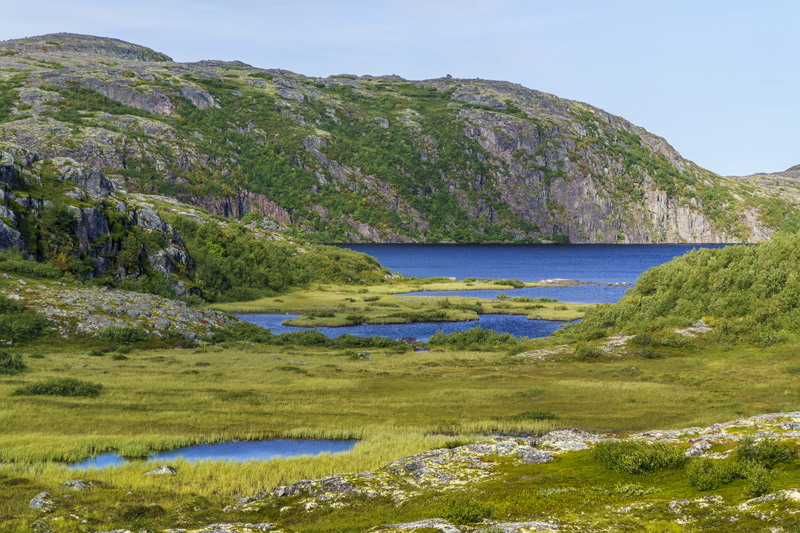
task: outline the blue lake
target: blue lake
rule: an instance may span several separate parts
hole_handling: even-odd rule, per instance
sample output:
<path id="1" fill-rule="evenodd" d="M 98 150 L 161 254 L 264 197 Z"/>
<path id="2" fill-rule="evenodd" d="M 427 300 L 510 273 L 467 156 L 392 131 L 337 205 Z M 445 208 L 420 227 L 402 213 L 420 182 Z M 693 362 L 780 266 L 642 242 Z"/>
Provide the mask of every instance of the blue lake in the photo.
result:
<path id="1" fill-rule="evenodd" d="M 634 283 L 641 273 L 653 266 L 660 265 L 695 248 L 719 248 L 725 245 L 707 244 L 693 245 L 501 245 L 347 244 L 339 246 L 362 252 L 377 258 L 382 265 L 405 276 L 422 277 L 436 277 L 514 279 L 530 282 L 544 279 L 557 278 L 608 283 L 619 282 Z"/>
<path id="2" fill-rule="evenodd" d="M 533 338 L 547 336 L 559 328 L 564 322 L 529 320 L 525 315 L 480 315 L 480 320 L 467 322 L 429 322 L 406 324 L 372 325 L 364 325 L 344 327 L 319 327 L 315 329 L 333 339 L 343 334 L 349 334 L 362 337 L 373 336 L 382 336 L 391 338 L 410 337 L 424 342 L 439 330 L 448 333 L 464 331 L 480 326 L 484 329 L 491 329 L 499 333 L 509 333 L 518 338 L 525 337 Z M 270 329 L 275 334 L 304 330 L 309 328 L 290 327 L 280 325 L 283 321 L 297 318 L 298 315 L 270 314 L 239 314 L 238 317 L 246 321 Z"/>
<path id="3" fill-rule="evenodd" d="M 192 462 L 203 460 L 243 461 L 254 460 L 266 460 L 279 457 L 291 457 L 303 455 L 316 455 L 322 453 L 339 453 L 351 450 L 357 441 L 351 440 L 301 439 L 294 440 L 276 439 L 274 440 L 225 442 L 210 444 L 200 444 L 156 453 L 147 457 L 146 461 L 168 462 L 180 459 Z M 69 468 L 101 468 L 120 465 L 130 462 L 144 462 L 145 458 L 129 460 L 116 453 L 105 453 L 78 463 L 71 464 Z"/>

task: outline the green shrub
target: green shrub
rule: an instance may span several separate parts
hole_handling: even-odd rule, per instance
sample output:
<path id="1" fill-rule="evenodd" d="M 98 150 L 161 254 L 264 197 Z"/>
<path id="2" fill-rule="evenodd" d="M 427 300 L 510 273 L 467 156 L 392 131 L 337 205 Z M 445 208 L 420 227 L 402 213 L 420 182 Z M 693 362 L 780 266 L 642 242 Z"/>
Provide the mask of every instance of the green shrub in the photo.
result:
<path id="1" fill-rule="evenodd" d="M 129 346 L 120 346 L 116 349 L 119 354 L 128 354 L 132 352 L 133 352 L 133 348 Z"/>
<path id="2" fill-rule="evenodd" d="M 773 482 L 776 476 L 775 472 L 770 470 L 762 464 L 756 463 L 748 463 L 743 470 L 743 477 L 747 480 L 746 491 L 749 497 L 759 497 L 769 492 L 771 483 Z"/>
<path id="3" fill-rule="evenodd" d="M 12 395 L 18 396 L 47 395 L 69 397 L 98 397 L 104 387 L 100 384 L 69 378 L 52 378 L 16 388 L 12 391 Z"/>
<path id="4" fill-rule="evenodd" d="M 0 375 L 15 375 L 27 370 L 27 366 L 23 361 L 21 355 L 14 355 L 4 350 L 0 349 Z"/>
<path id="5" fill-rule="evenodd" d="M 596 359 L 602 355 L 602 351 L 598 348 L 591 345 L 585 342 L 578 342 L 575 346 L 575 354 L 579 360 L 584 361 L 592 359 Z"/>
<path id="6" fill-rule="evenodd" d="M 98 335 L 101 339 L 121 344 L 129 344 L 148 340 L 149 336 L 147 332 L 142 329 L 134 327 L 130 327 L 108 326 L 99 332 Z"/>
<path id="7" fill-rule="evenodd" d="M 753 437 L 746 437 L 741 439 L 737 447 L 737 456 L 741 461 L 752 462 L 761 465 L 766 468 L 771 468 L 777 463 L 790 461 L 794 455 L 792 450 L 785 444 L 781 443 L 769 438 L 764 438 L 757 442 Z"/>
<path id="8" fill-rule="evenodd" d="M 737 463 L 716 461 L 708 458 L 701 458 L 690 463 L 688 470 L 688 477 L 691 485 L 701 491 L 713 490 L 742 476 L 742 471 L 741 464 Z"/>
<path id="9" fill-rule="evenodd" d="M 50 323 L 46 318 L 25 310 L 17 315 L 0 315 L 0 340 L 10 340 L 14 342 L 23 342 L 30 341 L 48 334 L 51 332 Z"/>
<path id="10" fill-rule="evenodd" d="M 690 339 L 685 336 L 675 332 L 671 332 L 660 339 L 659 342 L 662 346 L 676 348 L 682 348 L 687 347 L 691 345 Z"/>
<path id="11" fill-rule="evenodd" d="M 491 518 L 494 514 L 494 509 L 490 504 L 481 502 L 472 497 L 463 494 L 445 495 L 443 518 L 454 524 L 471 524 L 476 523 L 484 519 Z"/>
<path id="12" fill-rule="evenodd" d="M 10 258 L 6 259 L 0 258 L 0 271 L 5 272 L 14 273 L 23 276 L 27 276 L 35 278 L 50 279 L 58 279 L 62 277 L 62 271 L 51 265 L 30 260 L 25 260 L 21 258 Z"/>
<path id="13" fill-rule="evenodd" d="M 113 354 L 111 357 L 111 359 L 117 361 L 121 361 L 128 360 L 128 357 L 125 355 L 118 353 L 117 354 Z"/>
<path id="14" fill-rule="evenodd" d="M 34 359 L 43 359 L 45 358 L 45 354 L 38 352 L 36 352 L 29 355 L 29 358 Z"/>
<path id="15" fill-rule="evenodd" d="M 518 341 L 513 335 L 506 333 L 498 333 L 492 330 L 485 330 L 478 326 L 467 331 L 445 334 L 440 330 L 435 333 L 429 340 L 427 344 L 434 346 L 446 346 L 454 349 L 463 350 L 490 350 L 499 347 L 509 347 L 517 345 Z"/>
<path id="16" fill-rule="evenodd" d="M 626 441 L 605 441 L 597 443 L 592 450 L 592 456 L 607 468 L 620 472 L 631 474 L 642 474 L 664 469 L 673 469 L 681 466 L 685 460 L 682 450 L 660 442 L 650 443 L 644 441 L 628 440 Z"/>
<path id="17" fill-rule="evenodd" d="M 655 346 L 656 342 L 655 338 L 649 333 L 640 333 L 631 338 L 631 344 L 637 346 L 644 347 Z"/>
<path id="18" fill-rule="evenodd" d="M 92 356 L 100 357 L 105 355 L 105 352 L 99 349 L 92 349 L 91 351 L 90 349 L 89 355 Z"/>

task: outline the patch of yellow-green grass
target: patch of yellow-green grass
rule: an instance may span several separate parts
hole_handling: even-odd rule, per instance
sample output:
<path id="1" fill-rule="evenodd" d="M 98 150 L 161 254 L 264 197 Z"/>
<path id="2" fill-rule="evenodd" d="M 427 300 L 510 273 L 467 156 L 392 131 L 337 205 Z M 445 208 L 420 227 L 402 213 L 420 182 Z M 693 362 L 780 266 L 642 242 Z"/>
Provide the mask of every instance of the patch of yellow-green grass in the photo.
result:
<path id="1" fill-rule="evenodd" d="M 281 313 L 302 315 L 296 319 L 287 321 L 286 325 L 312 327 L 334 327 L 366 323 L 377 324 L 442 321 L 463 321 L 478 320 L 478 314 L 520 314 L 532 319 L 566 321 L 579 320 L 592 305 L 546 301 L 515 301 L 511 298 L 489 299 L 455 296 L 446 297 L 430 296 L 395 296 L 398 285 L 365 287 L 341 286 L 325 286 L 314 289 L 298 290 L 278 296 L 251 301 L 211 305 L 212 308 L 233 313 Z M 464 282 L 449 282 L 455 286 L 445 290 L 462 290 Z M 499 290 L 509 287 L 490 286 Z"/>

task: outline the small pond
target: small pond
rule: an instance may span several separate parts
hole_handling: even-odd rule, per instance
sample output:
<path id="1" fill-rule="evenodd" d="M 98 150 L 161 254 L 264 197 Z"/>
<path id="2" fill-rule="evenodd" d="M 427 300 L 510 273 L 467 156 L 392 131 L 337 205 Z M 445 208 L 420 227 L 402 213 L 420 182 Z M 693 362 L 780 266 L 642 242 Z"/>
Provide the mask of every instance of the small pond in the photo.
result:
<path id="1" fill-rule="evenodd" d="M 425 322 L 406 324 L 363 325 L 343 327 L 319 327 L 315 329 L 330 338 L 334 338 L 344 334 L 349 334 L 362 337 L 381 336 L 394 339 L 404 337 L 414 338 L 424 342 L 441 329 L 445 333 L 466 331 L 478 326 L 500 333 L 509 333 L 518 338 L 525 337 L 531 338 L 548 336 L 565 323 L 563 322 L 536 320 L 528 320 L 525 315 L 504 315 L 484 314 L 478 321 L 460 322 Z M 272 314 L 238 314 L 238 318 L 271 330 L 274 334 L 278 334 L 308 329 L 281 325 L 283 321 L 297 318 L 298 315 Z"/>
<path id="2" fill-rule="evenodd" d="M 509 297 L 522 296 L 535 298 L 544 297 L 564 302 L 593 304 L 594 303 L 617 303 L 632 286 L 620 286 L 587 284 L 562 287 L 527 287 L 519 289 L 507 289 L 444 291 L 424 291 L 400 294 L 396 296 L 458 296 L 493 299 L 499 294 L 502 293 Z"/>
<path id="3" fill-rule="evenodd" d="M 279 457 L 291 457 L 305 455 L 316 455 L 322 453 L 337 453 L 351 451 L 357 440 L 294 439 L 275 439 L 273 440 L 224 442 L 209 444 L 201 444 L 155 453 L 147 457 L 147 461 L 169 462 L 180 459 L 191 462 L 207 460 L 239 461 L 258 460 L 266 460 Z M 121 465 L 130 462 L 144 462 L 144 459 L 127 459 L 114 452 L 99 455 L 81 462 L 71 464 L 69 468 L 101 468 Z"/>

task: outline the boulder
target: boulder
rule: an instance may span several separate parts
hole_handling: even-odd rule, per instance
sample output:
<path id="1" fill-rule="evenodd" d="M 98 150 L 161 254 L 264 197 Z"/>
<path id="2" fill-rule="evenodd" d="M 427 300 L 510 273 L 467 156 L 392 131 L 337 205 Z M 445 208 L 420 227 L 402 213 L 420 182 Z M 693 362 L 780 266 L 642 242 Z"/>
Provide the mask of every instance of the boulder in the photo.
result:
<path id="1" fill-rule="evenodd" d="M 705 440 L 702 440 L 695 442 L 685 451 L 684 456 L 687 458 L 700 457 L 704 455 L 706 450 L 710 449 L 713 445 L 711 443 Z"/>
<path id="2" fill-rule="evenodd" d="M 551 453 L 534 449 L 526 450 L 522 449 L 518 451 L 519 457 L 527 464 L 543 464 L 552 461 L 554 455 Z"/>
<path id="3" fill-rule="evenodd" d="M 0 183 L 4 183 L 10 188 L 14 188 L 15 182 L 15 174 L 14 161 L 12 155 L 7 152 L 0 152 Z"/>
<path id="4" fill-rule="evenodd" d="M 213 107 L 218 107 L 212 95 L 207 91 L 191 85 L 185 85 L 180 88 L 180 95 L 188 99 L 193 105 L 199 109 L 207 109 Z"/>
<path id="5" fill-rule="evenodd" d="M 71 480 L 62 484 L 62 488 L 69 489 L 76 491 L 87 490 L 92 487 L 91 482 L 87 482 L 83 480 Z"/>
<path id="6" fill-rule="evenodd" d="M 158 467 L 145 473 L 145 475 L 173 475 L 177 474 L 177 468 L 167 465 L 162 465 Z"/>
<path id="7" fill-rule="evenodd" d="M 55 504 L 55 501 L 52 495 L 47 492 L 41 492 L 35 496 L 29 503 L 29 507 L 36 510 L 45 509 Z"/>

